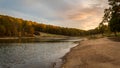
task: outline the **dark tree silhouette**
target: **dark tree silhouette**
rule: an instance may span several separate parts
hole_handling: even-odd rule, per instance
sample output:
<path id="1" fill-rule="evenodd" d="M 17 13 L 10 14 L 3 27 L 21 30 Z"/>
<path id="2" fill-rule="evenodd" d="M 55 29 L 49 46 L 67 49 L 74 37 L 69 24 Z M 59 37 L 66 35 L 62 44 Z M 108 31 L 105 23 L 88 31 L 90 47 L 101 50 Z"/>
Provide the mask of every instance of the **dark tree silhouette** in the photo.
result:
<path id="1" fill-rule="evenodd" d="M 111 9 L 110 13 L 111 11 L 111 17 L 109 21 L 109 26 L 111 31 L 114 32 L 115 36 L 117 36 L 117 32 L 120 32 L 120 0 L 108 0 L 109 2 L 109 4 Z"/>

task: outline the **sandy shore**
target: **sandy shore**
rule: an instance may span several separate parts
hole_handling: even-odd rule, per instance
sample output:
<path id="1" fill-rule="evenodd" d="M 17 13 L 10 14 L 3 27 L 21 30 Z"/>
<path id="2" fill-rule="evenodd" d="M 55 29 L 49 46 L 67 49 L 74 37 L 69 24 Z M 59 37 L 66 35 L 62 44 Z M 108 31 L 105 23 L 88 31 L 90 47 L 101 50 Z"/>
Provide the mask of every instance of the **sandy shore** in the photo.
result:
<path id="1" fill-rule="evenodd" d="M 101 39 L 88 40 L 80 42 L 81 43 L 77 46 L 71 49 L 71 51 L 63 57 L 63 64 L 61 68 L 120 68 L 120 42 L 114 40 L 114 42 L 112 39 L 104 38 L 99 38 Z"/>

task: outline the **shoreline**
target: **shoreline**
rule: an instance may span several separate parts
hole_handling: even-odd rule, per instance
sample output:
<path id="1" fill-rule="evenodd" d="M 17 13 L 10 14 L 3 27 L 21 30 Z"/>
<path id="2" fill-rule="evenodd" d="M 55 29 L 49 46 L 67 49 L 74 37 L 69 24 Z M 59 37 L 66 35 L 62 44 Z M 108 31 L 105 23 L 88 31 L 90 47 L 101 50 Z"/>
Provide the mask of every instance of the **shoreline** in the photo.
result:
<path id="1" fill-rule="evenodd" d="M 31 39 L 38 38 L 45 39 L 43 38 L 48 39 L 63 39 L 68 37 L 46 37 L 42 36 L 40 37 L 0 37 L 0 40 L 9 39 Z"/>
<path id="2" fill-rule="evenodd" d="M 61 66 L 63 63 L 63 57 L 70 52 L 72 48 L 73 48 L 79 45 L 80 42 L 76 41 L 78 42 L 72 42 L 77 44 L 75 45 L 69 49 L 69 51 L 65 53 L 66 54 L 59 58 L 60 61 L 58 62 L 56 61 L 52 63 L 52 68 L 61 68 Z M 83 41 L 82 39 L 81 41 Z"/>
<path id="3" fill-rule="evenodd" d="M 4 40 L 7 39 L 5 40 L 10 39 L 20 39 L 23 38 L 21 39 L 25 38 L 27 39 L 28 38 L 36 38 L 34 37 L 0 37 L 0 40 Z"/>
<path id="4" fill-rule="evenodd" d="M 19 39 L 19 37 L 0 37 L 0 40 L 11 39 Z"/>
<path id="5" fill-rule="evenodd" d="M 66 55 L 62 57 L 62 64 L 60 68 L 120 68 L 120 57 L 119 59 L 120 55 L 119 56 L 120 52 L 120 46 L 116 46 L 116 45 L 120 45 L 120 42 L 112 40 L 113 39 L 104 38 L 100 38 L 98 39 L 94 39 L 81 41 L 78 45 L 72 48 L 71 48 L 69 52 L 65 54 Z"/>
<path id="6" fill-rule="evenodd" d="M 68 51 L 64 56 L 60 58 L 62 60 L 60 68 L 65 68 L 61 66 L 64 64 L 65 64 L 66 60 L 66 56 L 76 47 L 79 46 L 82 41 L 85 41 L 89 39 L 86 38 L 82 38 L 82 40 L 78 42 L 79 41 L 73 43 L 79 43 L 77 45 L 69 49 L 69 53 Z M 53 66 L 53 68 L 54 68 L 54 67 Z"/>
<path id="7" fill-rule="evenodd" d="M 61 64 L 60 68 L 65 68 L 63 66 L 66 62 L 67 64 L 67 58 L 66 58 L 71 51 L 76 47 L 80 45 L 80 42 L 85 41 L 83 40 L 81 41 L 75 46 L 71 48 L 70 48 L 69 52 L 67 52 L 64 56 L 60 58 L 62 60 L 62 64 Z"/>

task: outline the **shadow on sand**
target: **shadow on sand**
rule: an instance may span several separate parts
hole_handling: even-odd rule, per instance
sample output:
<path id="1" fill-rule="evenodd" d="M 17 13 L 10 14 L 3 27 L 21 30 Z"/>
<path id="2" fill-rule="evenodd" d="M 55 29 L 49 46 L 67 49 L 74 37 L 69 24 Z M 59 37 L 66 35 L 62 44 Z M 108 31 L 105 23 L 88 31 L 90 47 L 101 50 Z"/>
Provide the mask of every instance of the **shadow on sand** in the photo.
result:
<path id="1" fill-rule="evenodd" d="M 116 42 L 120 42 L 120 37 L 108 37 L 108 39 L 109 39 Z"/>

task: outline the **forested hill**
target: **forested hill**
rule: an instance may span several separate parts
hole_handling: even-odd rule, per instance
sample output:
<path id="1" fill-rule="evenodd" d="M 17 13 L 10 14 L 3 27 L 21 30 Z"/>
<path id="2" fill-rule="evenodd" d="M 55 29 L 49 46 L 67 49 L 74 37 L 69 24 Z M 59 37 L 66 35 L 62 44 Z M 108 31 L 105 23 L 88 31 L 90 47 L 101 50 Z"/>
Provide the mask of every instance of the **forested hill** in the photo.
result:
<path id="1" fill-rule="evenodd" d="M 37 32 L 42 32 L 56 34 L 60 35 L 75 36 L 83 36 L 85 31 L 83 30 L 81 30 L 73 28 L 68 28 L 56 26 L 43 24 L 41 23 L 34 22 L 25 20 L 19 18 L 15 18 L 10 16 L 0 15 L 0 36 L 5 37 L 3 36 L 7 37 L 6 36 L 8 37 L 13 36 L 13 37 L 16 36 L 16 37 L 21 36 L 32 36 Z"/>

